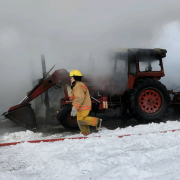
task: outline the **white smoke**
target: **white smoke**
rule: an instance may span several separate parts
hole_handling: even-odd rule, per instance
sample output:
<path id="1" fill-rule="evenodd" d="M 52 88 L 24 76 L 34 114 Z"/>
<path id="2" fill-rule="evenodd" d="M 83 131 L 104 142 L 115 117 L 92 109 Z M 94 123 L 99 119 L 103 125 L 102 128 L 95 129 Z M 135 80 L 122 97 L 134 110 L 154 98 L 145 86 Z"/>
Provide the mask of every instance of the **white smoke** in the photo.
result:
<path id="1" fill-rule="evenodd" d="M 47 1 L 41 0 L 37 1 L 5 0 L 1 0 L 0 11 L 0 70 L 1 74 L 0 79 L 1 84 L 0 93 L 1 102 L 0 105 L 0 112 L 2 113 L 12 106 L 18 103 L 26 96 L 26 92 L 32 88 L 32 81 L 42 77 L 42 70 L 40 60 L 41 54 L 45 55 L 48 70 L 56 63 L 55 69 L 67 68 L 72 69 L 80 67 L 81 68 L 86 67 L 89 58 L 89 54 L 92 53 L 97 68 L 109 68 L 106 58 L 106 53 L 110 50 L 120 48 L 153 48 L 158 47 L 167 49 L 168 53 L 167 63 L 164 66 L 166 75 L 170 74 L 169 66 L 168 62 L 176 64 L 174 59 L 178 59 L 173 48 L 179 49 L 179 45 L 178 40 L 179 36 L 178 31 L 173 32 L 178 26 L 168 25 L 169 29 L 168 32 L 166 25 L 178 20 L 180 13 L 180 1 L 176 0 L 169 1 L 167 0 L 161 1 L 153 0 L 149 1 L 139 0 L 125 0 L 127 1 L 117 0 L 60 0 Z M 171 41 L 165 39 L 166 37 L 170 37 Z M 175 75 L 173 79 L 178 78 Z M 176 39 L 174 34 L 177 35 Z"/>

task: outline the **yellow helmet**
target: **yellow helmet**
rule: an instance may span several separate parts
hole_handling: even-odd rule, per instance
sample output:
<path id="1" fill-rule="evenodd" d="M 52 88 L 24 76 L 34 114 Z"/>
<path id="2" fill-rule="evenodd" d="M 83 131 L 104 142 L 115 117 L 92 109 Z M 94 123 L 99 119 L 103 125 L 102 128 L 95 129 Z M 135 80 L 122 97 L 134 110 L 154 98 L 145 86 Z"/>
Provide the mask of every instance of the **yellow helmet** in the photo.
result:
<path id="1" fill-rule="evenodd" d="M 83 76 L 79 70 L 74 70 L 70 72 L 70 77 L 77 76 L 83 77 Z"/>

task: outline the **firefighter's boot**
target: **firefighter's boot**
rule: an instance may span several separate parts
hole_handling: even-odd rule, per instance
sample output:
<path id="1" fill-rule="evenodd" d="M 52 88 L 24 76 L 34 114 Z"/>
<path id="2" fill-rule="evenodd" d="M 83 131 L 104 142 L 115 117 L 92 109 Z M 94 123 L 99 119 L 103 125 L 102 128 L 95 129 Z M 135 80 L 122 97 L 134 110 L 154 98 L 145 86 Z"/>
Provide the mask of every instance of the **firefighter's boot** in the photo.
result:
<path id="1" fill-rule="evenodd" d="M 98 119 L 98 122 L 96 126 L 96 130 L 99 130 L 101 127 L 102 119 Z"/>

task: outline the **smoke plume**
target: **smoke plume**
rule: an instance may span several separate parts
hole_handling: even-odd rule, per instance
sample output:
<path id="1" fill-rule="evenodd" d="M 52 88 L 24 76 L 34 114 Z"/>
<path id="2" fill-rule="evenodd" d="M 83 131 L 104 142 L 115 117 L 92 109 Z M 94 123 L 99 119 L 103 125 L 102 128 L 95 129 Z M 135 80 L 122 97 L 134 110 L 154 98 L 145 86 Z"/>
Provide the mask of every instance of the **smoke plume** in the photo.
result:
<path id="1" fill-rule="evenodd" d="M 178 78 L 179 51 L 179 33 L 180 1 L 176 0 L 169 1 L 167 0 L 160 1 L 154 0 L 149 1 L 145 0 L 125 1 L 119 0 L 60 0 L 46 1 L 42 0 L 36 1 L 8 0 L 1 0 L 0 13 L 0 67 L 1 73 L 0 80 L 1 84 L 0 93 L 0 113 L 6 111 L 12 106 L 17 104 L 26 96 L 26 92 L 32 88 L 32 82 L 42 77 L 41 63 L 40 58 L 43 53 L 45 56 L 48 70 L 56 63 L 55 69 L 67 68 L 68 69 L 88 69 L 90 56 L 94 59 L 94 66 L 102 73 L 101 69 L 108 71 L 110 67 L 107 56 L 107 52 L 123 48 L 164 48 L 168 51 L 166 60 L 164 62 L 164 67 L 166 75 L 164 81 L 169 78 L 174 80 Z M 173 70 L 177 70 L 177 74 L 172 74 Z"/>

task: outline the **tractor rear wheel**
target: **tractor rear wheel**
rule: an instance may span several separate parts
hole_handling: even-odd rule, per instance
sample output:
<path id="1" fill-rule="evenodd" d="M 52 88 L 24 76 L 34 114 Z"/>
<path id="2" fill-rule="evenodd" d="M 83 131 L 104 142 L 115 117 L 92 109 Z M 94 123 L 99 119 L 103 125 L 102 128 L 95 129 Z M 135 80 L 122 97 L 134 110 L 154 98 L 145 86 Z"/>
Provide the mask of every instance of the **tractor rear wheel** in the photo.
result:
<path id="1" fill-rule="evenodd" d="M 57 118 L 58 120 L 64 128 L 69 129 L 77 129 L 79 128 L 77 122 L 77 117 L 73 118 L 71 117 L 71 113 L 72 107 L 68 105 L 69 106 L 65 106 L 60 112 L 60 113 Z"/>
<path id="2" fill-rule="evenodd" d="M 168 92 L 165 86 L 160 82 L 153 79 L 143 79 L 143 80 L 136 83 L 134 87 L 134 88 L 130 94 L 130 100 L 129 98 L 131 112 L 134 118 L 138 120 L 156 120 L 162 118 L 168 111 L 168 110 L 170 103 L 170 97 Z"/>

